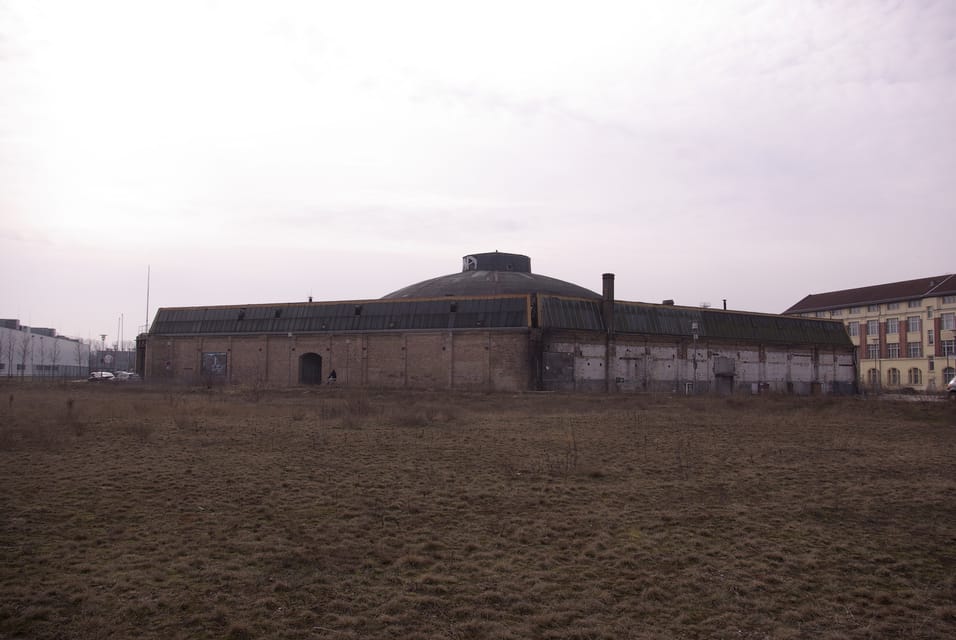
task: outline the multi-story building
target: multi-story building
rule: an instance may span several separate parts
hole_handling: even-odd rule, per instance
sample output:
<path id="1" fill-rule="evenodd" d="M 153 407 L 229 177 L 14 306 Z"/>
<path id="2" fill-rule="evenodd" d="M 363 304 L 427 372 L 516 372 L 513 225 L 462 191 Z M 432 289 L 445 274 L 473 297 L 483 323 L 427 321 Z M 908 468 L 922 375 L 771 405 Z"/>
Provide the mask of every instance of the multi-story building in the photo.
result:
<path id="1" fill-rule="evenodd" d="M 912 280 L 809 295 L 785 311 L 789 315 L 836 319 L 843 321 L 857 350 L 858 369 L 863 387 L 875 391 L 907 388 L 931 392 L 945 389 L 945 383 L 956 374 L 956 275 L 950 274 Z"/>

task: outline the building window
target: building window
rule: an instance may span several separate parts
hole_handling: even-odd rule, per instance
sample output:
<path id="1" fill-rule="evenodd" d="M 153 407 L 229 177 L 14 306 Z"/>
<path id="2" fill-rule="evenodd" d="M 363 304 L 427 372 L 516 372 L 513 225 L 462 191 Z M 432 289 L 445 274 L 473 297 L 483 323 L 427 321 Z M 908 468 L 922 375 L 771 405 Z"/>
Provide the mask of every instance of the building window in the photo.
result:
<path id="1" fill-rule="evenodd" d="M 878 320 L 873 319 L 867 321 L 867 335 L 878 335 L 879 331 L 879 324 Z"/>
<path id="2" fill-rule="evenodd" d="M 816 312 L 816 317 L 819 318 L 823 318 L 827 317 L 827 313 L 823 311 L 820 311 Z"/>
<path id="3" fill-rule="evenodd" d="M 941 321 L 941 328 L 945 330 L 956 330 L 956 313 L 945 313 L 940 315 Z"/>
<path id="4" fill-rule="evenodd" d="M 915 385 L 922 385 L 922 379 L 921 370 L 917 368 L 912 368 L 908 370 L 908 384 Z"/>
<path id="5" fill-rule="evenodd" d="M 944 383 L 948 383 L 953 377 L 956 377 L 956 368 L 952 367 L 948 367 L 943 370 Z"/>
<path id="6" fill-rule="evenodd" d="M 929 320 L 933 318 L 933 307 L 928 306 L 927 308 L 926 306 L 926 316 Z"/>
<path id="7" fill-rule="evenodd" d="M 842 310 L 840 309 L 835 309 L 830 312 L 831 317 L 837 317 L 842 315 Z"/>
<path id="8" fill-rule="evenodd" d="M 907 318 L 907 332 L 920 332 L 920 318 L 917 316 L 912 316 Z"/>
<path id="9" fill-rule="evenodd" d="M 876 387 L 879 385 L 880 379 L 879 371 L 875 368 L 868 369 L 867 380 L 868 385 L 872 387 Z"/>
<path id="10" fill-rule="evenodd" d="M 849 310 L 849 314 L 854 315 L 859 314 L 860 312 L 860 307 L 850 307 Z"/>
<path id="11" fill-rule="evenodd" d="M 879 349 L 880 345 L 877 343 L 872 344 L 867 344 L 867 359 L 874 360 L 879 358 Z"/>
<path id="12" fill-rule="evenodd" d="M 928 361 L 928 371 L 934 371 L 935 369 L 935 360 L 931 358 Z"/>
<path id="13" fill-rule="evenodd" d="M 899 348 L 900 347 L 899 343 L 888 343 L 887 346 L 887 358 L 899 358 L 900 353 Z"/>
<path id="14" fill-rule="evenodd" d="M 867 311 L 870 312 L 877 312 L 881 309 L 879 304 L 869 304 L 867 307 Z"/>
<path id="15" fill-rule="evenodd" d="M 849 335 L 854 337 L 859 336 L 859 322 L 849 322 L 847 325 Z"/>
<path id="16" fill-rule="evenodd" d="M 927 332 L 927 343 L 932 346 L 935 342 L 935 331 L 932 329 L 928 329 Z"/>
<path id="17" fill-rule="evenodd" d="M 907 342 L 907 357 L 913 358 L 922 357 L 922 342 Z"/>
<path id="18" fill-rule="evenodd" d="M 956 295 L 950 295 L 946 296 L 942 296 L 942 303 L 945 304 L 949 304 L 956 303 Z"/>
<path id="19" fill-rule="evenodd" d="M 940 347 L 941 345 L 941 351 L 944 356 L 956 355 L 956 339 L 951 339 L 947 340 L 941 340 Z"/>
<path id="20" fill-rule="evenodd" d="M 918 308 L 920 305 L 920 300 L 909 300 L 907 303 L 908 308 Z"/>
<path id="21" fill-rule="evenodd" d="M 895 368 L 890 368 L 887 373 L 887 380 L 889 385 L 894 386 L 898 386 L 900 383 L 900 374 L 899 370 Z"/>
<path id="22" fill-rule="evenodd" d="M 888 318 L 886 321 L 886 334 L 898 334 L 899 330 L 899 322 L 898 318 Z"/>
<path id="23" fill-rule="evenodd" d="M 899 308 L 899 304 L 898 302 L 894 302 L 892 303 L 888 303 L 887 306 L 887 310 L 894 310 Z"/>

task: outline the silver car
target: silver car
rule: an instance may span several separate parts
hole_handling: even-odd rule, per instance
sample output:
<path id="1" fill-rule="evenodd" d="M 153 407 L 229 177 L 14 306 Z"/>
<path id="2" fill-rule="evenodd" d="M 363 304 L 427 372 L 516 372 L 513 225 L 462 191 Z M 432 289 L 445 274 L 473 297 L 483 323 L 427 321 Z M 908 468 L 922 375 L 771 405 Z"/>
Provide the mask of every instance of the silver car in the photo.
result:
<path id="1" fill-rule="evenodd" d="M 947 383 L 947 391 L 951 392 L 952 393 L 956 393 L 956 377 L 955 377 Z"/>

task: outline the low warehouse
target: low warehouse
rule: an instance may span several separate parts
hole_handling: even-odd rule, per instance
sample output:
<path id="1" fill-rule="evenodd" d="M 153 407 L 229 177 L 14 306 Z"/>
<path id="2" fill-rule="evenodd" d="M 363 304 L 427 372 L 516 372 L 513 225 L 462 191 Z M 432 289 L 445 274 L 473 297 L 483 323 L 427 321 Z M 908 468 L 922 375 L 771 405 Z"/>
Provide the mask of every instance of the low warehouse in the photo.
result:
<path id="1" fill-rule="evenodd" d="M 279 386 L 320 384 L 335 370 L 336 385 L 452 389 L 715 393 L 774 391 L 797 393 L 850 393 L 855 390 L 856 370 L 853 346 L 841 322 L 825 320 L 614 300 L 614 275 L 605 274 L 602 295 L 571 283 L 532 273 L 528 256 L 495 252 L 465 256 L 462 272 L 417 283 L 376 300 L 203 307 L 161 308 L 148 333 L 138 340 L 144 377 L 153 381 Z"/>

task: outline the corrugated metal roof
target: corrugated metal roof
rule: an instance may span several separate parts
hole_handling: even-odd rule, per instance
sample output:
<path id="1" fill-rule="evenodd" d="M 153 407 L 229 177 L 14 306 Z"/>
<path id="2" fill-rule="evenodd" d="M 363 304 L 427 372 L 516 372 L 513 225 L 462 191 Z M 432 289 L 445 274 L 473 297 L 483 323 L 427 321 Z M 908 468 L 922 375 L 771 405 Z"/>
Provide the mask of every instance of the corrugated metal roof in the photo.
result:
<path id="1" fill-rule="evenodd" d="M 538 301 L 539 326 L 562 329 L 602 331 L 606 331 L 601 308 L 602 300 L 595 300 L 549 296 L 539 296 Z"/>
<path id="2" fill-rule="evenodd" d="M 697 324 L 696 332 L 701 339 L 707 338 L 797 344 L 822 344 L 852 346 L 842 322 L 730 311 L 628 302 L 615 302 L 615 333 L 692 337 L 695 332 L 693 326 Z M 601 312 L 601 301 L 542 296 L 539 299 L 539 325 L 544 328 L 602 331 L 606 330 Z"/>
<path id="3" fill-rule="evenodd" d="M 529 296 L 502 296 L 497 297 L 420 299 L 416 300 L 386 300 L 209 307 L 163 308 L 158 310 L 150 330 L 150 335 L 237 334 L 263 333 L 282 334 L 291 333 L 446 329 L 528 327 Z"/>
<path id="4" fill-rule="evenodd" d="M 825 344 L 847 346 L 853 345 L 842 322 L 711 309 L 619 302 L 615 304 L 615 328 L 617 332 L 690 337 L 695 333 L 694 322 L 697 327 L 696 332 L 701 340 L 706 338 L 801 344 Z"/>

